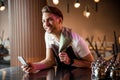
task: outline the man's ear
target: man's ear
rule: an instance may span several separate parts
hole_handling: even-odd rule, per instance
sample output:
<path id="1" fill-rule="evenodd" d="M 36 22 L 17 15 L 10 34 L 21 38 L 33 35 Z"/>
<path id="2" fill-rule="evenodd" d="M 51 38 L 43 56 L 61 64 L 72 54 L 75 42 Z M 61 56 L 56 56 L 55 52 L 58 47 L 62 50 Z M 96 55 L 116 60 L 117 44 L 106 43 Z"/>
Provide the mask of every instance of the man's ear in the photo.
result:
<path id="1" fill-rule="evenodd" d="M 59 18 L 59 23 L 63 23 L 63 19 L 61 18 Z"/>

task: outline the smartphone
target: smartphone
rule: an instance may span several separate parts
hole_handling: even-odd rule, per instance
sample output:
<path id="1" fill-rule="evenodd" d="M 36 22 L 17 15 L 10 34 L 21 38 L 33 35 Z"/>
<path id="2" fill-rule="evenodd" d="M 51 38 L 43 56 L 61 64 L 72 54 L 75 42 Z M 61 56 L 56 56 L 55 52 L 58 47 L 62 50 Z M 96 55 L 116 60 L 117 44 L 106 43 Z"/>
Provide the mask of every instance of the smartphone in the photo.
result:
<path id="1" fill-rule="evenodd" d="M 27 65 L 28 65 L 24 58 L 22 56 L 18 56 L 18 60 L 22 63 L 20 64 Z"/>

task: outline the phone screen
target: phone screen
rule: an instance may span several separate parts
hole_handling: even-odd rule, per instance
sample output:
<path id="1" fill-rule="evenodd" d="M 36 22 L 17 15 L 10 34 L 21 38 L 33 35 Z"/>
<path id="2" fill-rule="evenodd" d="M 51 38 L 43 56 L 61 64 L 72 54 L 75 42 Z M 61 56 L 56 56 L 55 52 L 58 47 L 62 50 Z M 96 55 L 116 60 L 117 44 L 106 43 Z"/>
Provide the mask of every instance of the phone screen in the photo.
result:
<path id="1" fill-rule="evenodd" d="M 18 56 L 18 60 L 22 63 L 20 64 L 27 65 L 28 65 L 25 60 L 22 56 Z"/>

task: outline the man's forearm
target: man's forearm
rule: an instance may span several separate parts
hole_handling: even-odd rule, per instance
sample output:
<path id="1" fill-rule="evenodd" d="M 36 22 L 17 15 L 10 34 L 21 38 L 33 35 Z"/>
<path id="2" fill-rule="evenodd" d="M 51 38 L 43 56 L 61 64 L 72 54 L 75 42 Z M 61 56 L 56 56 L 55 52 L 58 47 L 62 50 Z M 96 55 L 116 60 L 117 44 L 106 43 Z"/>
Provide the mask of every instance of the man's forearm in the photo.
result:
<path id="1" fill-rule="evenodd" d="M 45 60 L 47 59 L 43 60 L 40 62 L 34 63 L 34 66 L 35 70 L 41 70 L 49 68 L 53 66 L 54 64 L 54 62 L 49 60 Z"/>

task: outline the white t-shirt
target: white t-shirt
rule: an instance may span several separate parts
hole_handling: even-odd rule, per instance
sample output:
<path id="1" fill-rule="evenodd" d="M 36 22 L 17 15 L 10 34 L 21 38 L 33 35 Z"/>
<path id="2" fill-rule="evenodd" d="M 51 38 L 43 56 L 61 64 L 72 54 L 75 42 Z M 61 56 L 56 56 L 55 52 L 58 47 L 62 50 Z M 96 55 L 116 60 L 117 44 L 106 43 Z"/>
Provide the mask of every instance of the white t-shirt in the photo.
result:
<path id="1" fill-rule="evenodd" d="M 72 46 L 74 52 L 77 58 L 79 59 L 83 57 L 84 57 L 90 53 L 90 51 L 87 44 L 84 39 L 77 34 L 71 31 L 72 38 L 72 42 L 71 42 L 70 46 Z M 59 46 L 60 42 L 56 40 L 54 36 L 53 35 L 48 33 L 47 31 L 45 34 L 45 36 L 46 48 L 52 48 L 51 44 L 53 44 Z"/>

